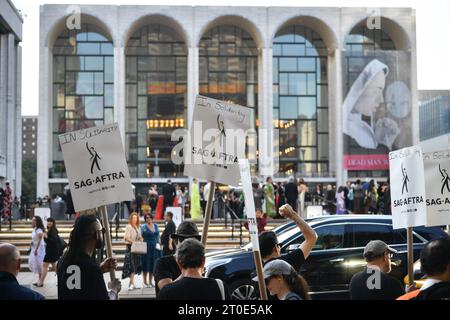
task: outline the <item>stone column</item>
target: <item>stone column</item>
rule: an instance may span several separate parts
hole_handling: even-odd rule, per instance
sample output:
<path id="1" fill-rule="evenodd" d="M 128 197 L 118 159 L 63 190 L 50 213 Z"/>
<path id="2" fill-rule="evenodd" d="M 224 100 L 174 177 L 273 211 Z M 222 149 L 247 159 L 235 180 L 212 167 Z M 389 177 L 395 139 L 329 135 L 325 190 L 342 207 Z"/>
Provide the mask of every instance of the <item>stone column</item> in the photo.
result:
<path id="1" fill-rule="evenodd" d="M 187 91 L 187 120 L 186 118 L 187 123 L 185 127 L 188 128 L 190 127 L 192 121 L 194 104 L 195 102 L 196 96 L 199 92 L 199 47 L 192 47 L 188 48 L 187 71 L 187 84 L 188 82 Z"/>
<path id="2" fill-rule="evenodd" d="M 15 107 L 16 111 L 16 146 L 16 189 L 15 193 L 18 197 L 22 195 L 22 122 L 21 105 L 21 101 L 22 67 L 22 48 L 19 46 L 17 46 L 16 54 L 16 76 L 16 103 Z"/>
<path id="3" fill-rule="evenodd" d="M 125 48 L 122 46 L 118 47 L 114 47 L 114 121 L 118 123 L 121 135 L 122 140 L 125 148 L 126 143 L 125 128 L 126 115 L 125 110 L 125 70 Z"/>
<path id="4" fill-rule="evenodd" d="M 7 82 L 7 93 L 6 97 L 7 105 L 7 133 L 6 137 L 7 141 L 7 173 L 6 177 L 11 181 L 11 186 L 14 192 L 16 192 L 17 184 L 21 182 L 16 181 L 15 155 L 16 151 L 15 145 L 16 141 L 20 137 L 16 137 L 16 98 L 16 51 L 14 34 L 10 33 L 8 36 L 7 61 L 8 61 Z"/>
<path id="5" fill-rule="evenodd" d="M 334 140 L 329 139 L 335 143 L 335 160 L 336 180 L 337 186 L 343 185 L 347 177 L 347 170 L 344 169 L 343 157 L 344 155 L 344 148 L 342 120 L 342 104 L 343 86 L 342 79 L 343 81 L 342 72 L 342 52 L 340 48 L 334 50 L 334 55 L 333 59 L 334 65 L 334 75 L 333 79 L 334 85 L 334 97 L 333 102 L 334 106 L 332 110 L 334 111 L 335 117 L 335 121 Z"/>
<path id="6" fill-rule="evenodd" d="M 273 87 L 272 83 L 273 73 L 273 52 L 272 48 L 262 48 L 259 55 L 258 64 L 258 116 L 260 123 L 258 135 L 259 163 L 259 174 L 265 177 L 268 176 L 273 176 L 275 167 L 273 150 L 274 146 L 273 109 Z"/>
<path id="7" fill-rule="evenodd" d="M 0 113 L 3 117 L 0 117 L 0 136 L 5 138 L 0 139 L 0 177 L 6 177 L 7 175 L 6 165 L 7 147 L 7 106 L 7 102 L 6 98 L 7 94 L 8 68 L 7 52 L 8 44 L 8 34 L 0 34 Z"/>
<path id="8" fill-rule="evenodd" d="M 188 129 L 190 128 L 193 116 L 193 113 L 196 96 L 199 92 L 199 47 L 192 47 L 188 48 L 187 71 L 187 116 L 185 128 Z M 189 194 L 193 193 L 192 192 L 192 177 L 188 177 L 189 183 Z"/>
<path id="9" fill-rule="evenodd" d="M 52 125 L 49 114 L 52 108 L 51 103 L 49 100 L 52 75 L 50 72 L 52 70 L 48 63 L 52 60 L 51 50 L 46 46 L 40 49 L 39 83 L 39 105 L 38 128 L 38 133 L 37 154 L 39 155 L 37 158 L 37 197 L 42 197 L 49 194 L 49 169 L 51 165 L 51 154 L 52 142 L 51 131 Z"/>

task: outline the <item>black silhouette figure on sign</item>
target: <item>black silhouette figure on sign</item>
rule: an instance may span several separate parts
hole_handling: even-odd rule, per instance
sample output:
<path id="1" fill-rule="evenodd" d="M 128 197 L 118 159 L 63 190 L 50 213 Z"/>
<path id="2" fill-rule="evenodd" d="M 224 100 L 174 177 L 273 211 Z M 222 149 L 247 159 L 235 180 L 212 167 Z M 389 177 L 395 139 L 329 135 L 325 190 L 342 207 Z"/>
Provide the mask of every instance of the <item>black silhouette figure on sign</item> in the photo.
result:
<path id="1" fill-rule="evenodd" d="M 220 115 L 218 115 L 217 118 L 217 126 L 220 132 L 219 134 L 220 136 L 220 145 L 223 145 L 223 139 L 227 137 L 226 136 L 224 122 L 220 117 Z"/>
<path id="2" fill-rule="evenodd" d="M 95 165 L 99 171 L 101 170 L 98 162 L 99 158 L 101 161 L 101 157 L 98 154 L 94 147 L 90 147 L 88 146 L 88 142 L 86 142 L 86 147 L 91 156 L 90 158 L 91 162 L 91 169 L 90 167 L 91 174 L 93 174 L 94 166 Z"/>
<path id="3" fill-rule="evenodd" d="M 403 163 L 402 162 L 401 166 L 403 178 L 402 193 L 403 194 L 406 188 L 406 192 L 408 192 L 408 182 L 410 181 L 406 171 L 406 168 L 403 167 Z"/>
<path id="4" fill-rule="evenodd" d="M 444 187 L 446 187 L 448 192 L 450 192 L 450 188 L 449 184 L 450 178 L 448 174 L 446 169 L 441 169 L 440 163 L 439 165 L 439 170 L 443 178 L 442 178 L 441 182 L 443 182 L 441 189 L 441 193 L 442 195 L 444 191 Z"/>

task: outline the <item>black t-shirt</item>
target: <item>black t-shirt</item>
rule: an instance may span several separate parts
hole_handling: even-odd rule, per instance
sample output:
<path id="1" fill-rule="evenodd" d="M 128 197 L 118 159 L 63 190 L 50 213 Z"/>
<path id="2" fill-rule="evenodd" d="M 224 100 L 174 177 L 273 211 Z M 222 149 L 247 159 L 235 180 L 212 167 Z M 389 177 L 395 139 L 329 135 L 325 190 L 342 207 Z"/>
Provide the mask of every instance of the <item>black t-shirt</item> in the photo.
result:
<path id="1" fill-rule="evenodd" d="M 184 277 L 168 285 L 161 289 L 157 297 L 158 300 L 222 300 L 222 295 L 218 284 L 215 279 L 207 278 L 192 278 Z M 229 297 L 226 285 L 224 283 L 224 288 L 225 300 Z"/>
<path id="2" fill-rule="evenodd" d="M 176 226 L 175 224 L 172 220 L 167 223 L 161 236 L 161 241 L 164 246 L 168 246 L 169 242 L 169 238 L 172 233 L 173 235 L 176 231 Z"/>
<path id="3" fill-rule="evenodd" d="M 58 266 L 57 277 L 58 275 L 58 300 L 108 300 L 109 298 L 102 272 L 98 264 L 95 263 L 87 254 L 82 255 L 72 262 L 67 263 L 63 271 L 62 266 Z M 78 266 L 79 268 L 80 281 L 78 287 L 76 279 L 78 272 L 76 269 L 66 271 L 71 266 Z"/>
<path id="4" fill-rule="evenodd" d="M 416 300 L 450 300 L 450 282 L 439 282 L 424 290 L 420 291 L 420 293 L 413 299 Z"/>
<path id="5" fill-rule="evenodd" d="M 399 280 L 398 280 L 393 277 L 382 272 L 379 272 L 380 278 L 379 286 L 377 289 L 377 281 L 371 278 L 368 282 L 369 277 L 374 277 L 376 276 L 373 271 L 367 272 L 367 267 L 364 270 L 354 275 L 350 282 L 350 296 L 351 300 L 394 300 L 405 293 L 404 288 Z M 371 289 L 369 288 L 368 283 L 373 285 L 375 288 Z"/>
<path id="6" fill-rule="evenodd" d="M 154 269 L 154 274 L 155 284 L 156 296 L 159 292 L 158 282 L 163 279 L 168 278 L 172 279 L 173 281 L 177 279 L 181 274 L 180 270 L 174 256 L 170 255 L 171 256 L 163 256 L 157 260 Z"/>
<path id="7" fill-rule="evenodd" d="M 288 263 L 298 272 L 300 272 L 300 270 L 301 266 L 305 263 L 306 259 L 305 259 L 303 251 L 299 248 L 277 258 L 273 258 L 264 262 L 263 261 L 263 266 L 269 262 L 278 259 L 282 260 Z"/>

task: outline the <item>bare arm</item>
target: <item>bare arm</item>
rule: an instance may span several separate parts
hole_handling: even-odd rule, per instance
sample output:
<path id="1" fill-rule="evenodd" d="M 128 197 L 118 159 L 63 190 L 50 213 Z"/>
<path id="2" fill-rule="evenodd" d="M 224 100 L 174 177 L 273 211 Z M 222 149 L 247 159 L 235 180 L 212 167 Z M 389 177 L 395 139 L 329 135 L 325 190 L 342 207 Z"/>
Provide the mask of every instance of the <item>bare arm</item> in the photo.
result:
<path id="1" fill-rule="evenodd" d="M 308 257 L 317 240 L 317 235 L 315 231 L 310 227 L 308 223 L 295 212 L 290 205 L 286 204 L 281 207 L 279 211 L 281 215 L 289 218 L 294 221 L 302 233 L 305 239 L 305 241 L 299 246 L 302 251 L 305 259 Z"/>
<path id="2" fill-rule="evenodd" d="M 42 233 L 38 235 L 39 239 L 35 250 L 34 253 L 36 256 L 37 254 L 37 252 L 39 248 L 43 238 L 43 233 Z"/>

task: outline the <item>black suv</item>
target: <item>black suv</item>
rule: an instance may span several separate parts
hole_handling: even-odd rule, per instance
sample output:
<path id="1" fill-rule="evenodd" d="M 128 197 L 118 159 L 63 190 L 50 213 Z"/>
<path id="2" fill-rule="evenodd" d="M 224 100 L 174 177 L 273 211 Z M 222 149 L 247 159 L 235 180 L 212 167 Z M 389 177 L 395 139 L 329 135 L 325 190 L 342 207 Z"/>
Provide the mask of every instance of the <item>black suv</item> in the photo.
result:
<path id="1" fill-rule="evenodd" d="M 338 216 L 324 216 L 309 220 L 308 222 L 318 235 L 318 239 L 309 257 L 300 270 L 310 286 L 311 295 L 313 299 L 349 299 L 348 287 L 352 276 L 363 269 L 366 264 L 363 255 L 363 250 L 368 241 L 377 239 L 384 241 L 399 252 L 392 260 L 392 269 L 391 274 L 403 283 L 403 279 L 407 272 L 407 256 L 406 233 L 405 229 L 392 230 L 392 216 L 372 215 L 342 215 Z M 251 243 L 239 249 L 208 253 L 206 261 L 205 274 L 209 277 L 222 279 L 229 287 L 233 299 L 244 300 L 257 299 L 257 292 L 251 279 L 255 269 Z M 304 240 L 303 236 L 294 223 L 290 222 L 275 229 L 281 249 L 281 253 L 284 254 L 299 247 Z M 449 237 L 442 228 L 436 227 L 417 227 L 413 229 L 414 245 L 414 260 L 418 259 L 422 248 L 429 240 L 441 237 Z"/>

